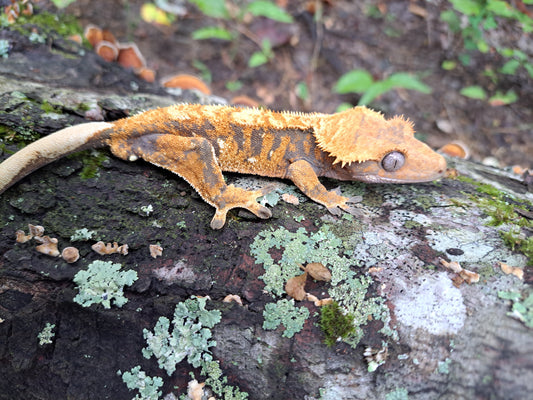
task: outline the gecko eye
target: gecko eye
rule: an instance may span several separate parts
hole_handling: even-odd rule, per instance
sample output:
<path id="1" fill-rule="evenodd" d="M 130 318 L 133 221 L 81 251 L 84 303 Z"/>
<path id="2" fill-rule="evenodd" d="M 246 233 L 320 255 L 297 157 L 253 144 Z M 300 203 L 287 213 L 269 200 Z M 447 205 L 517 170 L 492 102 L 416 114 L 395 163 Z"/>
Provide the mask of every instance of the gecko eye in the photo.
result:
<path id="1" fill-rule="evenodd" d="M 403 166 L 405 161 L 405 157 L 402 153 L 397 151 L 393 151 L 385 155 L 382 160 L 381 164 L 384 170 L 388 172 L 393 172 L 399 170 Z"/>

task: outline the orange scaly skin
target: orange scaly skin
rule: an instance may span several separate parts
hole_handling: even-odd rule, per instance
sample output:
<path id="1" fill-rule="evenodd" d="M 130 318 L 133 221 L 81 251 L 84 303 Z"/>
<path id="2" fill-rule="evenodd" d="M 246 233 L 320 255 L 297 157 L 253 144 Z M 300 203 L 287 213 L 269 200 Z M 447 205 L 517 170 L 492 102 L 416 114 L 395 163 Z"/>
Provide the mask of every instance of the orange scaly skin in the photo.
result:
<path id="1" fill-rule="evenodd" d="M 343 180 L 390 183 L 409 183 L 431 181 L 442 176 L 446 168 L 445 159 L 415 138 L 412 123 L 398 116 L 387 121 L 381 114 L 364 107 L 358 107 L 336 114 L 275 112 L 267 110 L 183 104 L 149 111 L 111 123 L 88 123 L 64 129 L 33 143 L 0 164 L 0 193 L 24 176 L 43 165 L 65 155 L 82 149 L 109 146 L 113 154 L 122 159 L 133 161 L 140 158 L 174 172 L 189 182 L 202 198 L 217 209 L 210 226 L 214 229 L 223 228 L 228 210 L 237 207 L 246 208 L 262 219 L 272 216 L 270 210 L 255 201 L 269 190 L 249 191 L 225 184 L 222 171 L 228 171 L 289 179 L 310 198 L 326 207 L 331 213 L 338 214 L 342 211 L 354 212 L 349 203 L 354 201 L 334 191 L 327 191 L 317 178 L 322 176 Z"/>

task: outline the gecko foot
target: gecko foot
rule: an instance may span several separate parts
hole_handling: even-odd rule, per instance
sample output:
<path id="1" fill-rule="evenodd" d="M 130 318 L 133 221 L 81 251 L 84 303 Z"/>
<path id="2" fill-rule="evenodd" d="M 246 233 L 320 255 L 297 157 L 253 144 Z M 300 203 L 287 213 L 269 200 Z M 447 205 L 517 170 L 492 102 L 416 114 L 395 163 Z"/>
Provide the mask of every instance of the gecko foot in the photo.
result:
<path id="1" fill-rule="evenodd" d="M 327 207 L 328 211 L 334 215 L 339 216 L 344 212 L 348 213 L 355 216 L 362 216 L 361 211 L 357 208 L 350 205 L 351 204 L 360 203 L 362 200 L 362 196 L 353 196 L 349 198 L 344 197 L 340 196 L 343 200 L 334 205 Z M 341 193 L 340 192 L 339 187 L 333 191 L 337 194 Z"/>
<path id="2" fill-rule="evenodd" d="M 258 203 L 256 199 L 271 191 L 275 187 L 270 185 L 269 185 L 261 189 L 253 191 L 248 191 L 231 185 L 226 187 L 221 196 L 216 199 L 216 211 L 210 225 L 212 229 L 221 229 L 225 224 L 227 212 L 234 208 L 242 208 L 246 209 L 254 214 L 258 217 L 264 219 L 270 218 L 272 215 L 271 211 L 266 207 Z"/>

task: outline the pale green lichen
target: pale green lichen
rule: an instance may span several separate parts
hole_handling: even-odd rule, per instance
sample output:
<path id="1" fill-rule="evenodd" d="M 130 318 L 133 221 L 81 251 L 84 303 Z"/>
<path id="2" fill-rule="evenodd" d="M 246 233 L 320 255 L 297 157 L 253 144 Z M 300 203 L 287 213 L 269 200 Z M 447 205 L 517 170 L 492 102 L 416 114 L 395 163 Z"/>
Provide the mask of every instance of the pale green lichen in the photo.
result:
<path id="1" fill-rule="evenodd" d="M 48 321 L 42 331 L 38 334 L 39 344 L 40 346 L 44 346 L 46 344 L 51 344 L 55 334 L 53 331 L 54 327 L 55 329 L 55 324 L 51 324 Z"/>
<path id="2" fill-rule="evenodd" d="M 386 400 L 408 400 L 409 398 L 407 389 L 403 388 L 398 388 L 386 394 L 385 399 Z"/>
<path id="3" fill-rule="evenodd" d="M 162 378 L 158 377 L 153 377 L 147 376 L 145 372 L 141 370 L 141 366 L 137 366 L 128 371 L 124 372 L 122 375 L 122 380 L 127 386 L 129 390 L 138 390 L 139 392 L 132 400 L 158 400 L 162 393 L 159 389 L 163 384 Z"/>
<path id="4" fill-rule="evenodd" d="M 143 334 L 148 346 L 142 350 L 144 357 L 149 359 L 152 355 L 157 358 L 159 367 L 165 370 L 169 376 L 174 372 L 178 363 L 186 358 L 191 365 L 196 368 L 200 367 L 202 363 L 212 361 L 212 357 L 209 348 L 216 345 L 215 341 L 211 340 L 212 334 L 210 329 L 220 321 L 222 315 L 218 309 L 209 311 L 205 309 L 207 298 L 193 298 L 177 304 L 174 313 L 171 331 L 169 318 L 159 317 L 153 332 L 144 329 Z"/>
<path id="5" fill-rule="evenodd" d="M 528 328 L 533 328 L 533 291 L 528 294 L 522 294 L 518 292 L 512 291 L 498 291 L 498 297 L 502 299 L 511 300 L 512 302 L 512 307 L 511 312 L 508 312 L 507 315 L 517 319 L 524 323 Z"/>
<path id="6" fill-rule="evenodd" d="M 332 277 L 330 282 L 329 295 L 341 305 L 345 312 L 354 315 L 355 333 L 343 340 L 355 347 L 363 335 L 362 326 L 368 323 L 369 317 L 383 321 L 384 326 L 380 332 L 397 340 L 397 332 L 391 328 L 389 323 L 391 319 L 389 310 L 382 297 L 367 297 L 368 289 L 373 280 L 367 276 L 357 277 L 358 261 L 344 255 L 348 252 L 342 240 L 338 237 L 326 226 L 322 226 L 316 233 L 309 233 L 304 228 L 300 228 L 295 232 L 291 232 L 282 227 L 276 230 L 263 231 L 257 235 L 251 246 L 251 252 L 257 263 L 263 264 L 266 273 L 260 277 L 265 283 L 265 290 L 273 295 L 280 296 L 284 293 L 284 286 L 288 279 L 301 273 L 298 265 L 313 262 L 319 262 L 325 265 L 331 271 Z M 270 253 L 272 249 L 283 250 L 279 261 L 275 262 Z M 269 309 L 268 315 L 272 314 L 274 304 L 265 306 L 265 313 Z"/>
<path id="7" fill-rule="evenodd" d="M 439 361 L 438 364 L 437 368 L 437 372 L 441 374 L 449 374 L 449 368 L 451 363 L 451 359 L 447 358 L 443 361 Z"/>
<path id="8" fill-rule="evenodd" d="M 73 241 L 86 241 L 91 239 L 96 235 L 96 231 L 90 231 L 86 228 L 82 228 L 75 231 L 73 235 L 71 235 L 70 240 Z"/>
<path id="9" fill-rule="evenodd" d="M 295 333 L 301 331 L 305 322 L 309 316 L 309 312 L 307 308 L 303 307 L 296 307 L 293 300 L 282 299 L 274 303 L 269 303 L 265 305 L 265 309 L 263 313 L 264 318 L 263 329 L 268 330 L 274 330 L 281 324 L 285 329 L 282 336 L 289 338 L 293 337 Z"/>
<path id="10" fill-rule="evenodd" d="M 122 307 L 128 300 L 124 295 L 124 286 L 131 286 L 137 279 L 137 272 L 132 270 L 124 271 L 120 271 L 122 264 L 114 264 L 109 261 L 103 261 L 97 260 L 90 264 L 87 270 L 80 270 L 74 277 L 74 281 L 78 286 L 79 292 L 73 300 L 84 307 L 88 307 L 93 304 L 101 304 L 108 310 L 111 306 L 111 300 L 117 307 Z"/>
<path id="11" fill-rule="evenodd" d="M 241 390 L 234 386 L 228 384 L 227 377 L 223 376 L 223 373 L 220 367 L 219 361 L 215 360 L 207 362 L 203 362 L 201 372 L 206 378 L 205 382 L 212 390 L 216 394 L 225 400 L 244 400 L 248 399 L 248 393 L 239 391 Z"/>

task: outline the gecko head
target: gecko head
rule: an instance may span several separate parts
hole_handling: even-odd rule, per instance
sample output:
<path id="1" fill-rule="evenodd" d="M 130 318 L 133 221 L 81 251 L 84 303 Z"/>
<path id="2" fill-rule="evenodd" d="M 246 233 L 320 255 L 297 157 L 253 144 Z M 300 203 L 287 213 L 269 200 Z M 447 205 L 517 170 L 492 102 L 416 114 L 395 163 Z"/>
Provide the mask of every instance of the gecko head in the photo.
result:
<path id="1" fill-rule="evenodd" d="M 442 177 L 446 169 L 446 163 L 443 157 L 435 152 L 431 148 L 414 137 L 413 124 L 408 120 L 399 116 L 387 120 L 379 113 L 364 107 L 356 107 L 343 112 L 327 116 L 316 124 L 315 136 L 320 149 L 328 153 L 333 159 L 333 165 L 326 175 L 330 177 L 342 180 L 354 180 L 377 183 L 410 183 L 431 181 Z"/>

